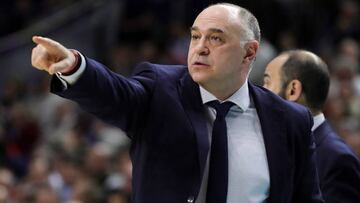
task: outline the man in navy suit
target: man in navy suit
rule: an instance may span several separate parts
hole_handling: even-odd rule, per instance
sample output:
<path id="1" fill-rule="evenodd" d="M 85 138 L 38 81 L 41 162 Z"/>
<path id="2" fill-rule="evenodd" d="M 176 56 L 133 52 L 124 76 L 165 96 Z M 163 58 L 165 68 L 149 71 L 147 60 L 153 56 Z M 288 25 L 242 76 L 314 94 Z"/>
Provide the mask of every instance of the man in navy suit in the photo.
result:
<path id="1" fill-rule="evenodd" d="M 47 38 L 35 36 L 32 40 L 38 45 L 33 49 L 32 62 L 34 67 L 56 75 L 52 78 L 51 91 L 61 96 L 75 101 L 83 108 L 105 121 L 123 129 L 132 140 L 130 152 L 133 165 L 133 186 L 132 201 L 136 203 L 193 203 L 240 203 L 309 203 L 322 202 L 319 190 L 313 154 L 315 148 L 311 134 L 311 127 L 313 123 L 310 112 L 300 105 L 285 101 L 263 88 L 252 85 L 247 78 L 258 49 L 260 40 L 260 30 L 257 20 L 249 11 L 236 5 L 223 3 L 209 6 L 198 15 L 191 28 L 191 40 L 188 57 L 188 66 L 178 65 L 162 65 L 143 63 L 138 66 L 132 77 L 127 78 L 112 72 L 99 63 L 80 54 L 76 51 L 67 49 L 59 43 Z"/>
<path id="2" fill-rule="evenodd" d="M 297 102 L 309 108 L 314 118 L 314 125 L 312 128 L 316 146 L 316 163 L 318 171 L 321 191 L 324 199 L 326 203 L 356 203 L 360 202 L 360 162 L 358 158 L 329 125 L 324 116 L 322 110 L 328 94 L 330 79 L 327 66 L 319 57 L 312 53 L 304 50 L 286 51 L 271 61 L 266 68 L 264 76 L 264 86 L 275 93 L 290 101 Z"/>

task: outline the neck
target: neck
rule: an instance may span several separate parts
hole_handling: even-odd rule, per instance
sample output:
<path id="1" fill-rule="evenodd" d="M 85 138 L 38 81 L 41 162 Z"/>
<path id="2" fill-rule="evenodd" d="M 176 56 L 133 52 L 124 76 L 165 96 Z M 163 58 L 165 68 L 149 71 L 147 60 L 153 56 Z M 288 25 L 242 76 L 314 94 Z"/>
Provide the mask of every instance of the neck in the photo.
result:
<path id="1" fill-rule="evenodd" d="M 313 117 L 314 116 L 315 117 L 316 116 L 322 113 L 322 112 L 323 111 L 319 110 L 310 109 L 310 111 Z"/>
<path id="2" fill-rule="evenodd" d="M 218 100 L 223 101 L 227 99 L 231 96 L 244 85 L 247 80 L 245 80 L 245 82 L 240 83 L 236 85 L 225 87 L 220 85 L 211 87 L 204 85 L 202 85 L 202 87 L 215 96 Z"/>

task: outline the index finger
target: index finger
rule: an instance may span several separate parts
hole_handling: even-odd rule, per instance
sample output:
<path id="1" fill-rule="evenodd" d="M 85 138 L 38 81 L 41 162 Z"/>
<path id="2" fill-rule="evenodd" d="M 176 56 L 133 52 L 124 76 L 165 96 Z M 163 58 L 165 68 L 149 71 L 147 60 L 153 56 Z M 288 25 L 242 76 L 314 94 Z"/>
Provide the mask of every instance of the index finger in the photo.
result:
<path id="1" fill-rule="evenodd" d="M 57 42 L 49 38 L 38 36 L 33 36 L 33 38 L 32 39 L 34 43 L 44 46 L 46 49 L 50 51 L 57 50 L 60 48 L 61 50 L 61 45 Z"/>

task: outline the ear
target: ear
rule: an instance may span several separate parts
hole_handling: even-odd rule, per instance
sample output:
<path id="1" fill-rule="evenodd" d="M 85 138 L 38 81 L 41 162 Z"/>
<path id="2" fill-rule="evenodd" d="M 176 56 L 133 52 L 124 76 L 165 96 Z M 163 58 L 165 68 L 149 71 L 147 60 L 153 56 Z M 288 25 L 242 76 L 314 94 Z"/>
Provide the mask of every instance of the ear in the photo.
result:
<path id="1" fill-rule="evenodd" d="M 298 80 L 294 80 L 290 81 L 287 87 L 286 92 L 286 98 L 287 100 L 295 102 L 299 100 L 301 96 L 302 92 L 302 83 Z"/>
<path id="2" fill-rule="evenodd" d="M 257 51 L 259 47 L 259 42 L 256 41 L 256 40 L 252 40 L 248 42 L 247 42 L 244 47 L 246 52 L 245 56 L 244 57 L 244 62 L 246 62 L 250 64 L 255 58 L 256 56 Z"/>

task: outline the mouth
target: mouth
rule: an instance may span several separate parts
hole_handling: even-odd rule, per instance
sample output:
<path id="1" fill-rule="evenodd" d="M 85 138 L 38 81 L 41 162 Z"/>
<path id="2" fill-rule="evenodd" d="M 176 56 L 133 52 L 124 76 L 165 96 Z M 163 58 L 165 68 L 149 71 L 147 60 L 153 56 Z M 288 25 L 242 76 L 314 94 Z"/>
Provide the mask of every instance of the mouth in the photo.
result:
<path id="1" fill-rule="evenodd" d="M 195 67 L 209 67 L 210 65 L 205 63 L 199 62 L 194 62 L 192 65 Z"/>

